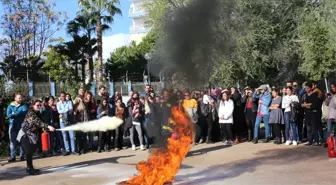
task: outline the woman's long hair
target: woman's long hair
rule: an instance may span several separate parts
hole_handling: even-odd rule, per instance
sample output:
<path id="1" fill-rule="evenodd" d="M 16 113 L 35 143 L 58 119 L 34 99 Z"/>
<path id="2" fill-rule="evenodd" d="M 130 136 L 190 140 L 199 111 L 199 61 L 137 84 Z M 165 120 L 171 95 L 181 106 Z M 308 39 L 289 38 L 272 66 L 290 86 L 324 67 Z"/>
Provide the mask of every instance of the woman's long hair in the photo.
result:
<path id="1" fill-rule="evenodd" d="M 99 106 L 102 111 L 108 111 L 108 101 L 105 97 L 104 99 L 102 99 Z M 103 102 L 106 101 L 106 106 L 103 105 Z"/>
<path id="2" fill-rule="evenodd" d="M 89 102 L 94 103 L 94 98 L 92 92 L 88 91 L 86 92 L 85 93 L 84 98 L 84 102 L 88 103 Z M 91 99 L 89 100 L 87 99 L 87 95 L 91 95 Z"/>

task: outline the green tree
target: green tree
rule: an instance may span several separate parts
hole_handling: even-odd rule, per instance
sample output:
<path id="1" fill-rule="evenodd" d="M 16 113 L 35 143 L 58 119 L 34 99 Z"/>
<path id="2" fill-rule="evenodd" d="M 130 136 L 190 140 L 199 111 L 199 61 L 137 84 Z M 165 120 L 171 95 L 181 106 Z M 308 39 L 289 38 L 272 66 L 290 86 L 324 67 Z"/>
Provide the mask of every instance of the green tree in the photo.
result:
<path id="1" fill-rule="evenodd" d="M 79 4 L 83 10 L 80 10 L 86 14 L 92 15 L 92 18 L 95 19 L 96 23 L 97 43 L 98 49 L 97 47 L 98 53 L 98 68 L 97 77 L 98 85 L 100 85 L 103 81 L 103 56 L 102 58 L 103 51 L 103 43 L 102 39 L 103 27 L 102 28 L 103 23 L 112 23 L 114 19 L 113 18 L 114 15 L 119 14 L 121 15 L 121 10 L 116 6 L 119 4 L 119 0 L 79 0 Z"/>
<path id="2" fill-rule="evenodd" d="M 76 78 L 75 80 L 73 73 L 74 72 L 71 66 L 68 65 L 66 61 L 68 61 L 70 57 L 63 55 L 57 51 L 57 48 L 51 47 L 48 51 L 44 53 L 46 59 L 42 68 L 43 69 L 43 73 L 48 74 L 50 75 L 51 79 L 56 81 L 57 82 L 75 82 Z"/>
<path id="3" fill-rule="evenodd" d="M 325 0 L 326 1 L 307 4 L 302 15 L 302 19 L 299 25 L 299 32 L 301 43 L 301 47 L 303 52 L 303 56 L 304 60 L 300 66 L 300 71 L 306 75 L 311 79 L 315 80 L 319 80 L 326 77 L 332 73 L 336 72 L 335 66 L 336 64 L 335 52 L 336 50 L 336 25 L 335 17 L 336 5 L 335 1 Z"/>
<path id="4" fill-rule="evenodd" d="M 145 37 L 144 37 L 142 41 L 138 44 L 134 41 L 128 46 L 124 46 L 116 49 L 111 55 L 107 62 L 106 67 L 111 79 L 116 80 L 122 80 L 123 77 L 127 72 L 132 73 L 142 74 L 143 72 L 147 70 L 148 61 L 145 59 L 144 55 L 152 51 L 156 40 L 156 36 L 154 33 L 150 33 Z"/>

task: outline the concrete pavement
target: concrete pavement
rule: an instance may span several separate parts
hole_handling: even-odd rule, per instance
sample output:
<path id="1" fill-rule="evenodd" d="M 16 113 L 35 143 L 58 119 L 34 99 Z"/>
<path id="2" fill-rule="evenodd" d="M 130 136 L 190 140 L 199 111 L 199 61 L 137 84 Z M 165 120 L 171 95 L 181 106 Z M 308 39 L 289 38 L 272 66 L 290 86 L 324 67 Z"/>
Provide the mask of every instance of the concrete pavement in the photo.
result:
<path id="1" fill-rule="evenodd" d="M 319 147 L 307 147 L 302 145 L 296 146 L 275 145 L 271 143 L 267 144 L 260 143 L 256 145 L 249 143 L 244 143 L 230 147 L 225 147 L 220 143 L 210 145 L 204 144 L 195 146 L 184 161 L 173 185 L 249 185 L 253 184 L 262 185 L 336 185 L 336 159 L 332 159 L 328 158 L 326 149 Z M 91 153 L 80 156 L 63 156 L 34 160 L 34 166 L 42 170 L 42 174 L 38 176 L 27 176 L 25 172 L 25 162 L 19 162 L 0 166 L 0 185 L 35 185 L 39 184 L 48 185 L 113 185 L 117 182 L 126 180 L 132 175 L 137 173 L 135 166 L 140 160 L 145 160 L 148 156 L 148 151 L 133 151 L 128 149 L 116 152 L 114 151 L 107 153 Z"/>

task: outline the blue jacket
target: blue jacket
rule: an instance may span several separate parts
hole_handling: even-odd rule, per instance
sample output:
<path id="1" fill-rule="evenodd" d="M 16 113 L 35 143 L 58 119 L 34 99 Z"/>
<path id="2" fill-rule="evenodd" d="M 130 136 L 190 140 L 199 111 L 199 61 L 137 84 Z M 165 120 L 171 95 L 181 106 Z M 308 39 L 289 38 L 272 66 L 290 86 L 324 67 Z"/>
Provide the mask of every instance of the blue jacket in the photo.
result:
<path id="1" fill-rule="evenodd" d="M 256 94 L 256 92 L 255 93 L 254 91 L 253 98 L 257 98 L 263 102 L 260 104 L 258 104 L 258 113 L 261 113 L 263 115 L 268 115 L 269 113 L 269 108 L 272 98 L 270 93 L 268 92 L 263 93 L 265 94 Z"/>
<path id="2" fill-rule="evenodd" d="M 25 104 L 16 105 L 15 102 L 13 102 L 8 106 L 7 111 L 7 117 L 9 118 L 10 126 L 12 126 L 19 130 L 20 128 L 21 130 L 21 125 L 23 122 L 25 118 L 26 114 L 28 110 L 28 106 Z"/>

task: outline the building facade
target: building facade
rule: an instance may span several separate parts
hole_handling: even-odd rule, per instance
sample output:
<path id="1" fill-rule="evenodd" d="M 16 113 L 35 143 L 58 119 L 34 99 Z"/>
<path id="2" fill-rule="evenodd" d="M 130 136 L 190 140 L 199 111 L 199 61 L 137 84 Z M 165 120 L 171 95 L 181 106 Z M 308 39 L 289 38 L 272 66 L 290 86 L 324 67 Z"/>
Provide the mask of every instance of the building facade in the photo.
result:
<path id="1" fill-rule="evenodd" d="M 147 34 L 150 30 L 150 28 L 148 24 L 146 22 L 148 18 L 148 15 L 144 6 L 144 3 L 150 0 L 130 0 L 131 2 L 129 12 L 129 17 L 133 19 L 132 22 L 132 24 L 130 28 L 130 40 L 132 41 L 136 41 L 137 43 L 141 42 L 142 38 L 147 35 Z"/>

